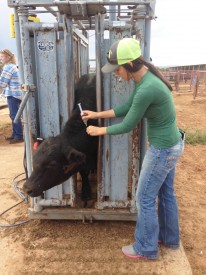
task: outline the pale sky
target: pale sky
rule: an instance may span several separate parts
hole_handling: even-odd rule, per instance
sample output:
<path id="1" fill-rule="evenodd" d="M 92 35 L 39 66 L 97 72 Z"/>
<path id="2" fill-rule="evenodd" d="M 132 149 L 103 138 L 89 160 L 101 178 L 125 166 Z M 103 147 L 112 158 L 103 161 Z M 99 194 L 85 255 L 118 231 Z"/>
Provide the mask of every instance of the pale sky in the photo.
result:
<path id="1" fill-rule="evenodd" d="M 206 40 L 205 36 L 206 28 L 206 0 L 157 0 L 156 3 L 155 13 L 158 18 L 156 21 L 152 21 L 151 42 L 151 56 L 155 65 L 185 65 L 206 64 Z"/>
<path id="2" fill-rule="evenodd" d="M 193 65 L 198 64 L 206 64 L 206 41 L 205 37 L 206 27 L 206 0 L 156 0 L 155 13 L 158 19 L 152 20 L 151 41 L 150 54 L 155 65 L 160 66 Z M 13 9 L 8 8 L 7 4 L 7 0 L 0 0 L 0 49 L 7 48 L 16 53 L 16 43 L 15 39 L 10 38 L 9 25 L 9 14 L 13 12 Z M 47 20 L 41 19 L 42 22 Z"/>

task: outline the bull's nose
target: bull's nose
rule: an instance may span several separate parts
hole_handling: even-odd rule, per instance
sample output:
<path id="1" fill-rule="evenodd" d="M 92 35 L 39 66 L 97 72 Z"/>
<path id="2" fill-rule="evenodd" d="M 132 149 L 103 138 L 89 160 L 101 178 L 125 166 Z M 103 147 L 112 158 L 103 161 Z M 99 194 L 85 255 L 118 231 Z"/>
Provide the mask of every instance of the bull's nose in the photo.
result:
<path id="1" fill-rule="evenodd" d="M 33 192 L 31 190 L 29 191 L 28 189 L 27 194 L 27 195 L 32 196 Z"/>
<path id="2" fill-rule="evenodd" d="M 28 195 L 31 196 L 32 196 L 33 190 L 30 189 L 27 185 L 27 184 L 26 182 L 23 186 L 23 192 Z"/>
<path id="3" fill-rule="evenodd" d="M 23 192 L 27 195 L 31 197 L 37 197 L 42 195 L 42 191 L 38 190 L 35 189 L 28 186 L 27 187 L 27 183 L 26 182 L 23 186 Z"/>
<path id="4" fill-rule="evenodd" d="M 23 188 L 22 188 L 24 193 L 27 193 L 28 189 L 28 188 L 26 184 L 26 182 L 23 186 Z"/>
<path id="5" fill-rule="evenodd" d="M 26 189 L 28 190 L 24 191 L 28 196 L 32 197 L 36 197 L 39 196 L 35 194 L 33 190 Z"/>

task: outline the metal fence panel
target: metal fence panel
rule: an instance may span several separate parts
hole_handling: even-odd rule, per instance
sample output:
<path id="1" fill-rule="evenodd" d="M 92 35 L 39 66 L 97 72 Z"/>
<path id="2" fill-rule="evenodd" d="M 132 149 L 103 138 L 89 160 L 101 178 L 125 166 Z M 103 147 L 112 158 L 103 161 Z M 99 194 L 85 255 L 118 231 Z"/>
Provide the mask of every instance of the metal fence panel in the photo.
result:
<path id="1" fill-rule="evenodd" d="M 73 105 L 74 89 L 74 83 L 82 74 L 89 73 L 88 42 L 85 35 L 88 29 L 95 29 L 97 87 L 98 95 L 98 108 L 109 109 L 124 102 L 133 90 L 134 85 L 111 75 L 102 75 L 100 69 L 102 65 L 106 63 L 106 54 L 111 44 L 118 39 L 140 35 L 141 45 L 145 56 L 148 60 L 149 53 L 150 21 L 154 15 L 155 0 L 141 1 L 125 1 L 136 5 L 130 7 L 132 15 L 129 19 L 130 12 L 121 15 L 120 3 L 126 9 L 124 2 L 117 1 L 96 3 L 92 1 L 87 1 L 88 5 L 84 5 L 84 13 L 78 10 L 78 2 L 65 3 L 58 1 L 50 1 L 30 0 L 17 2 L 7 1 L 11 6 L 16 7 L 20 6 L 19 14 L 21 45 L 18 45 L 18 49 L 22 48 L 22 56 L 25 82 L 30 90 L 36 85 L 35 91 L 30 91 L 28 103 L 29 123 L 28 131 L 32 130 L 32 134 L 38 134 L 44 138 L 58 135 L 61 131 L 69 117 Z M 43 200 L 41 197 L 32 199 L 31 218 L 55 218 L 62 219 L 66 218 L 85 219 L 113 219 L 134 220 L 136 211 L 135 204 L 135 192 L 139 174 L 140 164 L 140 139 L 140 126 L 138 125 L 131 133 L 117 136 L 105 136 L 100 144 L 103 149 L 97 162 L 102 164 L 97 173 L 102 174 L 97 182 L 97 200 L 96 207 L 89 209 L 79 209 L 76 204 L 75 178 L 71 178 L 64 183 L 45 192 Z M 40 7 L 52 5 L 61 11 L 62 21 L 54 24 L 28 23 L 29 2 L 33 6 Z M 121 120 L 118 118 L 104 121 L 105 126 L 117 123 Z M 109 39 L 102 41 L 105 29 L 109 30 Z M 105 6 L 109 6 L 109 18 L 105 17 L 106 10 Z M 27 145 L 28 155 L 32 155 L 32 151 Z M 49 206 L 58 206 L 59 210 L 53 209 Z M 32 143 L 29 137 L 25 144 Z M 63 208 L 60 206 L 73 206 L 68 208 Z M 29 42 L 28 31 L 31 35 Z M 100 86 L 103 81 L 103 90 Z M 133 24 L 135 19 L 137 24 Z M 79 32 L 77 25 L 81 30 Z M 35 112 L 37 115 L 35 120 Z"/>

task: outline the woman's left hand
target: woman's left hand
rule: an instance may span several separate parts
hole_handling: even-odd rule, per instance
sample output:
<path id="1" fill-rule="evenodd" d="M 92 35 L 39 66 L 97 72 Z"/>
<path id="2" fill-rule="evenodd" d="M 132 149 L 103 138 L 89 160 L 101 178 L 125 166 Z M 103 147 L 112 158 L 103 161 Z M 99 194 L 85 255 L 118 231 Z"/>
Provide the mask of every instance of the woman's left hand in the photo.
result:
<path id="1" fill-rule="evenodd" d="M 86 129 L 87 134 L 91 136 L 95 136 L 106 135 L 106 127 L 100 127 L 92 126 L 88 126 Z"/>

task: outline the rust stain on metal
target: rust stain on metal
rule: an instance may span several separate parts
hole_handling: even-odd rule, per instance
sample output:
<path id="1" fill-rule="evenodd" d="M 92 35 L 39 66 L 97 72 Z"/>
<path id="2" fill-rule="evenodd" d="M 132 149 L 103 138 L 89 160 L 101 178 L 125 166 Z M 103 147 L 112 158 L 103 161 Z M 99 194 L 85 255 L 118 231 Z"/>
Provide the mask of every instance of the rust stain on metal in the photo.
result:
<path id="1" fill-rule="evenodd" d="M 99 202 L 103 200 L 103 186 L 102 169 L 103 166 L 102 162 L 103 146 L 103 141 L 102 137 L 99 137 L 98 152 L 97 169 L 97 194 L 98 200 Z"/>
<path id="2" fill-rule="evenodd" d="M 139 125 L 132 131 L 131 140 L 131 149 L 132 147 L 131 158 L 132 158 L 129 173 L 129 183 L 128 187 L 132 188 L 133 189 L 136 184 L 138 177 L 138 161 L 140 148 L 139 143 L 140 129 L 140 125 Z M 134 192 L 131 189 L 132 193 Z M 134 194 L 133 195 L 134 197 Z"/>
<path id="3" fill-rule="evenodd" d="M 112 208 L 130 208 L 132 204 L 131 201 L 132 200 L 128 200 L 124 201 L 126 200 L 111 201 L 107 200 L 108 201 L 98 202 L 97 208 L 103 209 Z"/>
<path id="4" fill-rule="evenodd" d="M 106 160 L 108 163 L 109 159 L 109 150 L 107 148 L 106 155 Z"/>

